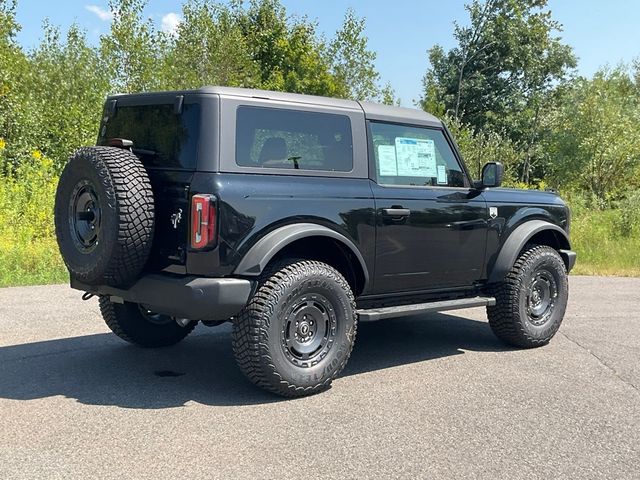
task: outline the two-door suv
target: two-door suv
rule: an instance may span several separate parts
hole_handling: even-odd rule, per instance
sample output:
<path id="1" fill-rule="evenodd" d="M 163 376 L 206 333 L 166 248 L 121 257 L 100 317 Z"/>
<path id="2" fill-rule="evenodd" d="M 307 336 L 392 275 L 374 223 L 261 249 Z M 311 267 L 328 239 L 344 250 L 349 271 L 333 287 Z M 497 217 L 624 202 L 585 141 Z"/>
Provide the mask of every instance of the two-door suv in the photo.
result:
<path id="1" fill-rule="evenodd" d="M 111 330 L 126 341 L 145 347 L 171 346 L 186 337 L 199 321 L 211 327 L 228 321 L 233 323 L 233 349 L 240 368 L 254 384 L 284 396 L 301 396 L 325 390 L 345 366 L 354 344 L 358 322 L 485 305 L 491 328 L 500 339 L 518 347 L 544 346 L 558 330 L 568 301 L 567 273 L 576 261 L 569 242 L 569 209 L 555 193 L 500 188 L 503 170 L 499 162 L 486 163 L 480 180 L 473 181 L 448 130 L 438 119 L 423 111 L 346 100 L 244 89 L 206 87 L 198 90 L 110 96 L 106 101 L 96 146 L 78 149 L 61 174 L 55 205 L 56 234 L 73 288 L 99 296 L 100 311 Z"/>

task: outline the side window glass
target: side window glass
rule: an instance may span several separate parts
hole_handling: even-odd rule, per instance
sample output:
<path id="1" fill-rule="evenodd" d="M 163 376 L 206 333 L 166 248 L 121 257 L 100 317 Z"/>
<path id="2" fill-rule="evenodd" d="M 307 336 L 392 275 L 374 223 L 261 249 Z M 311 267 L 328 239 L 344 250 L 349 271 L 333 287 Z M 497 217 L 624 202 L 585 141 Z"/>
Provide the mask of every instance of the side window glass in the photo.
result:
<path id="1" fill-rule="evenodd" d="M 240 166 L 304 170 L 316 170 L 350 172 L 353 167 L 353 151 L 351 125 L 349 116 L 334 114 L 273 108 L 241 106 L 237 108 L 236 123 L 236 163 Z"/>
<path id="2" fill-rule="evenodd" d="M 377 178 L 377 182 L 382 185 L 421 186 L 438 186 L 465 187 L 465 176 L 450 146 L 441 130 L 377 122 L 370 122 Z"/>

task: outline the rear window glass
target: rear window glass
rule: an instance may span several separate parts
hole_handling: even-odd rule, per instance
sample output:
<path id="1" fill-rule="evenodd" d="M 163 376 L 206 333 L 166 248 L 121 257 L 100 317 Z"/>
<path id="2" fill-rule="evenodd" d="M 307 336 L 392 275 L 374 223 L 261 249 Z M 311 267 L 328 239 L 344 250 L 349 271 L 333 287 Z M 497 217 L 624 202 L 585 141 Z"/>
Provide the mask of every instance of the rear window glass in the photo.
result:
<path id="1" fill-rule="evenodd" d="M 146 167 L 195 170 L 196 166 L 199 130 L 200 104 L 183 104 L 182 114 L 175 114 L 173 103 L 138 106 L 118 106 L 115 116 L 109 119 L 103 126 L 98 144 L 106 146 L 111 138 L 121 138 L 131 140 L 133 144 L 133 151 L 141 160 Z"/>
<path id="2" fill-rule="evenodd" d="M 353 167 L 353 150 L 350 117 L 343 115 L 294 110 L 258 107 L 240 106 L 237 110 L 236 137 L 236 162 L 239 166 L 288 169 L 334 171 L 349 172 Z"/>

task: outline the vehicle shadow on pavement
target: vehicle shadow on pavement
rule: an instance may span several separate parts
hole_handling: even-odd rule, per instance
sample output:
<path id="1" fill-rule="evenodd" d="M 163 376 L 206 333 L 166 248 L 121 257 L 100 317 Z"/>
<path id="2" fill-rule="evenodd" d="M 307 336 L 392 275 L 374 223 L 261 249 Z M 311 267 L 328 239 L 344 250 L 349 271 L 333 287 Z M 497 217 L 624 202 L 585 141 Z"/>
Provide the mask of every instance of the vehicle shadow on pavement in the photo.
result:
<path id="1" fill-rule="evenodd" d="M 98 334 L 10 346 L 0 347 L 0 398 L 28 400 L 60 395 L 91 405 L 113 405 L 125 408 L 154 409 L 177 407 L 191 401 L 212 405 L 243 405 L 269 403 L 284 400 L 279 397 L 261 391 L 246 380 L 236 366 L 231 349 L 230 329 L 229 325 L 209 330 L 200 326 L 193 335 L 177 346 L 158 349 L 141 349 L 124 343 L 111 334 Z M 508 350 L 492 334 L 487 323 L 446 314 L 432 314 L 427 316 L 361 324 L 352 356 L 342 376 L 346 376 L 460 354 L 465 350 L 478 351 L 497 351 Z"/>

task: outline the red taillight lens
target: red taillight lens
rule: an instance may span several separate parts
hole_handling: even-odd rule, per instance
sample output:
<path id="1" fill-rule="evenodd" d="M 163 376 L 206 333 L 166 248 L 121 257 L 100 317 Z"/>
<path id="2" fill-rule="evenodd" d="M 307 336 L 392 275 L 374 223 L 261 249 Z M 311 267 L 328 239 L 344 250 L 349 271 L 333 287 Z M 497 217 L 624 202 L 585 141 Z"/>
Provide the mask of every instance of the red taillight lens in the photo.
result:
<path id="1" fill-rule="evenodd" d="M 213 195 L 204 194 L 200 195 L 195 195 L 192 197 L 191 214 L 191 248 L 198 249 L 210 248 L 215 246 L 217 238 L 216 224 L 217 216 L 215 198 Z"/>

